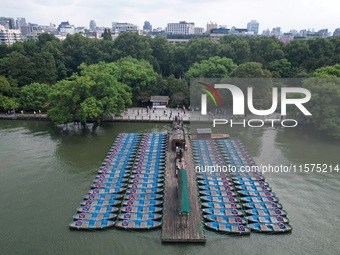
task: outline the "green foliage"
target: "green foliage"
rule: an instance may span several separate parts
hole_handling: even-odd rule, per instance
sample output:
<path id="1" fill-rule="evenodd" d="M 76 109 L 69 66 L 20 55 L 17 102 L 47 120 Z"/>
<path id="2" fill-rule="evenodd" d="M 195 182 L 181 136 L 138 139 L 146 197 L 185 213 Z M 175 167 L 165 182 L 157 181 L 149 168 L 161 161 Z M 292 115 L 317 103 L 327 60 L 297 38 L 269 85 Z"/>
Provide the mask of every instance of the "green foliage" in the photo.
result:
<path id="1" fill-rule="evenodd" d="M 106 28 L 104 29 L 104 33 L 102 34 L 103 40 L 111 40 L 112 42 L 112 39 L 111 30 Z"/>
<path id="2" fill-rule="evenodd" d="M 152 56 L 154 57 L 155 61 L 154 69 L 159 73 L 164 76 L 169 76 L 171 71 L 171 67 L 172 49 L 169 43 L 165 38 L 160 36 L 156 36 L 151 42 Z"/>
<path id="3" fill-rule="evenodd" d="M 282 49 L 284 44 L 277 39 L 273 37 L 267 37 L 263 38 L 253 37 L 253 38 L 249 40 L 249 43 L 251 51 L 250 60 L 256 62 L 262 63 L 266 68 L 268 64 L 268 63 L 284 58 L 284 53 Z"/>
<path id="4" fill-rule="evenodd" d="M 116 60 L 126 57 L 130 56 L 131 57 L 139 60 L 143 60 L 152 61 L 152 50 L 150 44 L 150 40 L 148 37 L 140 36 L 138 34 L 131 32 L 124 32 L 119 35 L 114 41 L 114 48 L 113 53 Z"/>
<path id="5" fill-rule="evenodd" d="M 185 76 L 187 79 L 194 78 L 202 77 L 211 78 L 221 78 L 228 77 L 229 75 L 237 66 L 231 59 L 218 57 L 216 56 L 217 57 L 212 57 L 207 60 L 202 60 L 204 61 L 194 63 L 190 68 L 186 74 Z"/>
<path id="6" fill-rule="evenodd" d="M 134 59 L 130 57 L 125 58 L 121 59 L 117 62 L 118 70 L 118 75 L 117 77 L 118 81 L 131 87 L 134 100 L 134 102 L 141 102 L 145 101 L 146 93 L 148 96 L 157 94 L 157 90 L 155 82 L 156 82 L 158 76 L 156 72 L 155 73 L 151 64 L 144 60 L 140 60 Z M 142 97 L 139 96 L 142 95 Z"/>
<path id="7" fill-rule="evenodd" d="M 11 98 L 1 95 L 0 96 L 0 108 L 5 109 L 3 110 L 12 109 L 17 109 L 19 106 L 19 104 L 16 98 Z"/>
<path id="8" fill-rule="evenodd" d="M 129 87 L 122 83 L 118 82 L 114 74 L 118 71 L 115 63 L 106 64 L 102 62 L 101 63 L 89 66 L 83 65 L 80 66 L 80 75 L 74 74 L 69 80 L 63 80 L 59 82 L 51 88 L 48 96 L 50 104 L 50 108 L 48 111 L 48 115 L 55 124 L 63 124 L 72 121 L 79 121 L 84 123 L 90 120 L 94 120 L 100 122 L 103 117 L 109 117 L 111 113 L 119 116 L 127 106 L 131 105 L 131 95 Z"/>
<path id="9" fill-rule="evenodd" d="M 333 66 L 327 66 L 317 69 L 313 74 L 314 77 L 335 78 L 340 78 L 340 64 L 337 64 Z"/>
<path id="10" fill-rule="evenodd" d="M 1 76 L 0 77 L 0 95 L 9 95 L 11 92 L 11 86 L 7 79 L 5 77 Z"/>
<path id="11" fill-rule="evenodd" d="M 242 78 L 267 78 L 271 77 L 271 75 L 269 71 L 262 68 L 262 64 L 260 63 L 252 62 L 248 62 L 238 66 L 236 69 L 234 69 L 230 75 L 231 77 Z"/>
<path id="12" fill-rule="evenodd" d="M 187 81 L 183 79 L 177 79 L 172 75 L 166 79 L 167 87 L 167 93 L 165 94 L 169 95 L 170 99 L 170 105 L 171 107 L 175 107 L 178 105 L 183 105 L 188 106 L 189 104 L 189 100 L 188 100 L 190 92 L 189 91 L 189 86 Z"/>
<path id="13" fill-rule="evenodd" d="M 193 63 L 208 59 L 213 56 L 217 56 L 219 44 L 218 43 L 213 41 L 209 38 L 194 38 L 187 43 L 186 48 L 187 56 L 189 65 L 193 64 Z"/>
<path id="14" fill-rule="evenodd" d="M 307 109 L 312 113 L 312 117 L 307 119 L 311 123 L 318 129 L 324 132 L 328 135 L 335 138 L 340 139 L 340 103 L 339 105 L 340 97 L 340 78 L 310 78 L 304 82 L 303 87 L 307 88 L 311 92 L 312 96 L 311 100 L 306 104 Z"/>
<path id="15" fill-rule="evenodd" d="M 33 111 L 42 110 L 46 108 L 47 107 L 49 86 L 45 84 L 36 83 L 32 83 L 32 84 L 22 87 L 20 98 L 20 102 L 21 108 L 22 108 L 26 111 Z"/>
<path id="16" fill-rule="evenodd" d="M 281 60 L 276 60 L 272 62 L 269 63 L 268 68 L 273 74 L 274 77 L 279 78 L 285 78 L 290 77 L 291 71 L 291 63 L 286 59 L 279 59 Z"/>

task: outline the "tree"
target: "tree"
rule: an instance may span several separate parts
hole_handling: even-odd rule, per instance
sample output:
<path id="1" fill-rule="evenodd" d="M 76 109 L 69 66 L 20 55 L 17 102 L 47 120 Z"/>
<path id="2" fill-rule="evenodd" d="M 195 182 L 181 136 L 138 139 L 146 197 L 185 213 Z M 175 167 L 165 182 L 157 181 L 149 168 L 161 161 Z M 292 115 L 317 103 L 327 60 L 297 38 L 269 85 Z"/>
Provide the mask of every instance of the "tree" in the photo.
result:
<path id="1" fill-rule="evenodd" d="M 308 40 L 307 43 L 309 47 L 310 51 L 310 54 L 307 59 L 304 60 L 303 65 L 307 70 L 312 71 L 323 66 L 331 65 L 334 52 L 334 48 L 333 44 L 329 41 L 325 39 L 321 38 L 318 38 L 314 40 Z"/>
<path id="2" fill-rule="evenodd" d="M 89 52 L 87 49 L 89 44 L 91 43 L 92 39 L 88 38 L 85 37 L 79 34 L 76 34 L 72 35 L 67 35 L 66 39 L 62 42 L 61 48 L 62 52 L 65 57 L 64 62 L 65 66 L 67 69 L 68 76 L 71 76 L 73 73 L 78 71 L 77 69 L 79 65 L 83 63 L 87 64 L 91 64 L 95 62 L 87 62 L 91 59 L 89 58 L 88 57 Z"/>
<path id="3" fill-rule="evenodd" d="M 103 40 L 108 40 L 112 41 L 112 39 L 111 30 L 107 28 L 105 28 L 103 34 L 102 33 Z"/>
<path id="4" fill-rule="evenodd" d="M 185 77 L 188 79 L 196 77 L 217 78 L 219 78 L 228 77 L 229 75 L 237 66 L 231 59 L 218 57 L 216 56 L 217 57 L 212 57 L 207 60 L 202 60 L 204 61 L 194 63 L 190 68 L 186 74 Z"/>
<path id="5" fill-rule="evenodd" d="M 30 58 L 26 56 L 21 53 L 16 52 L 12 52 L 5 57 L 1 59 L 0 60 L 0 74 L 3 76 L 7 78 L 11 77 L 17 80 L 19 88 L 20 87 L 29 84 L 33 82 L 34 82 L 34 78 L 36 77 L 36 70 L 34 67 L 34 63 L 32 63 Z"/>
<path id="6" fill-rule="evenodd" d="M 155 64 L 154 69 L 164 76 L 169 76 L 171 71 L 171 60 L 172 54 L 171 47 L 169 43 L 165 38 L 160 36 L 156 36 L 151 42 L 152 55 L 155 59 Z"/>
<path id="7" fill-rule="evenodd" d="M 312 113 L 311 117 L 306 119 L 308 122 L 313 124 L 316 128 L 330 136 L 337 139 L 340 139 L 340 115 L 339 117 L 340 107 L 339 103 L 340 99 L 340 78 L 310 78 L 304 82 L 303 87 L 307 88 L 311 92 L 312 96 L 310 101 L 306 104 L 306 108 Z"/>
<path id="8" fill-rule="evenodd" d="M 238 66 L 236 69 L 234 69 L 230 75 L 231 77 L 242 78 L 267 78 L 271 77 L 271 75 L 269 71 L 262 68 L 262 64 L 260 63 L 252 62 L 248 62 Z"/>
<path id="9" fill-rule="evenodd" d="M 209 58 L 217 55 L 218 51 L 219 44 L 217 42 L 213 41 L 209 38 L 196 38 L 192 39 L 187 43 L 186 48 L 189 66 L 196 62 L 209 59 Z"/>
<path id="10" fill-rule="evenodd" d="M 140 60 L 134 59 L 130 57 L 126 57 L 117 61 L 118 70 L 117 80 L 122 83 L 128 85 L 132 90 L 132 94 L 135 102 L 143 102 L 145 98 L 145 94 L 146 92 L 149 96 L 153 94 L 152 92 L 157 90 L 156 86 L 157 74 L 153 69 L 152 65 L 148 62 L 144 60 Z M 140 98 L 141 93 L 144 93 L 144 97 Z"/>
<path id="11" fill-rule="evenodd" d="M 293 40 L 284 46 L 285 57 L 292 65 L 292 67 L 299 68 L 297 67 L 302 67 L 302 65 L 310 56 L 311 52 L 308 45 L 306 41 L 294 40 Z"/>
<path id="12" fill-rule="evenodd" d="M 284 58 L 283 45 L 284 44 L 274 37 L 270 37 L 262 38 L 254 37 L 249 40 L 250 50 L 251 48 L 250 60 L 252 61 L 261 63 L 266 67 L 270 62 Z"/>
<path id="13" fill-rule="evenodd" d="M 108 117 L 112 113 L 116 115 L 120 115 L 126 107 L 131 104 L 131 97 L 130 88 L 126 85 L 117 81 L 116 75 L 117 67 L 115 63 L 106 64 L 102 62 L 97 64 L 88 66 L 84 65 L 79 66 L 80 71 L 80 75 L 74 74 L 70 79 L 61 81 L 52 87 L 48 96 L 50 103 L 50 108 L 48 111 L 48 115 L 55 124 L 63 124 L 72 121 L 79 121 L 84 123 L 90 120 L 94 120 L 99 123 L 103 117 Z"/>
<path id="14" fill-rule="evenodd" d="M 0 96 L 0 108 L 7 110 L 8 109 L 15 109 L 19 107 L 19 104 L 16 98 L 11 98 L 1 95 Z"/>
<path id="15" fill-rule="evenodd" d="M 150 44 L 150 39 L 147 37 L 138 35 L 137 33 L 129 32 L 124 32 L 119 35 L 114 41 L 114 49 L 113 53 L 115 57 L 116 60 L 126 57 L 130 56 L 131 57 L 139 60 L 143 60 L 152 61 L 152 50 Z"/>
<path id="16" fill-rule="evenodd" d="M 0 95 L 10 95 L 11 93 L 11 86 L 7 79 L 5 77 L 1 76 L 0 77 Z"/>
<path id="17" fill-rule="evenodd" d="M 291 63 L 286 59 L 279 59 L 281 60 L 276 60 L 272 62 L 269 63 L 268 68 L 273 74 L 274 77 L 281 78 L 285 78 L 290 77 L 291 73 Z"/>
<path id="18" fill-rule="evenodd" d="M 334 78 L 340 78 L 340 64 L 337 64 L 333 66 L 328 66 L 322 67 L 316 70 L 315 71 L 313 74 L 314 77 L 322 77 L 327 78 L 325 77 Z"/>
<path id="19" fill-rule="evenodd" d="M 23 109 L 27 111 L 41 110 L 46 109 L 48 100 L 48 93 L 49 87 L 47 84 L 33 83 L 32 84 L 22 87 L 20 98 L 20 104 Z"/>
<path id="20" fill-rule="evenodd" d="M 167 93 L 165 94 L 169 95 L 170 99 L 170 105 L 171 107 L 175 107 L 178 105 L 183 105 L 188 106 L 189 104 L 189 87 L 187 82 L 183 79 L 177 79 L 172 75 L 166 79 L 167 87 Z"/>
<path id="21" fill-rule="evenodd" d="M 188 53 L 185 46 L 183 45 L 175 45 L 171 47 L 172 51 L 171 68 L 171 75 L 172 73 L 176 78 L 183 77 L 185 73 L 189 68 Z"/>

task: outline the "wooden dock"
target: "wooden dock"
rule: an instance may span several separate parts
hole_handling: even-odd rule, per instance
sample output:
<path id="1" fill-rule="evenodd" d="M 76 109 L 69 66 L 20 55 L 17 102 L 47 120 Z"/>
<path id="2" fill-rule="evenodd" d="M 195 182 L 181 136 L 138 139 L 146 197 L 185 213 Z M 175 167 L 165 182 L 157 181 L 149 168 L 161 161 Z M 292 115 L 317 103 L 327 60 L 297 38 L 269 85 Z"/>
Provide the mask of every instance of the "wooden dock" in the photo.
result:
<path id="1" fill-rule="evenodd" d="M 166 169 L 165 187 L 164 206 L 164 211 L 162 229 L 162 242 L 186 242 L 205 243 L 206 239 L 203 228 L 201 211 L 199 203 L 198 193 L 196 184 L 195 175 L 191 154 L 191 145 L 188 136 L 186 136 L 186 143 L 188 148 L 184 153 L 185 162 L 187 173 L 188 184 L 190 204 L 190 214 L 188 217 L 187 227 L 180 228 L 180 217 L 178 213 L 179 209 L 177 190 L 178 181 L 175 172 L 175 152 L 168 146 Z M 169 141 L 172 141 L 172 135 L 169 136 Z"/>

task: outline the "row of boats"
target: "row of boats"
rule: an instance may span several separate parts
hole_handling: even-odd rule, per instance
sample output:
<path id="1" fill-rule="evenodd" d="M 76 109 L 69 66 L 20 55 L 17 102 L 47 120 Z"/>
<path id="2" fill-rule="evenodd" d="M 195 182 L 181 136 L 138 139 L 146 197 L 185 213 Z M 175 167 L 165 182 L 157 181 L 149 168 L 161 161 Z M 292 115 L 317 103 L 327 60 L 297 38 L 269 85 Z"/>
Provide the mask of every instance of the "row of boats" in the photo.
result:
<path id="1" fill-rule="evenodd" d="M 119 228 L 130 229 L 149 229 L 161 226 L 163 199 L 163 193 L 164 177 L 167 142 L 167 135 L 159 133 L 147 133 L 143 135 L 138 133 L 121 133 L 117 137 L 109 151 L 95 179 L 91 185 L 91 189 L 85 197 L 73 218 L 72 222 L 69 224 L 70 228 L 79 229 L 102 229 L 115 226 Z"/>
<path id="2" fill-rule="evenodd" d="M 193 156 L 195 165 L 200 169 L 211 170 L 196 172 L 197 183 L 199 191 L 203 216 L 204 220 L 204 224 L 207 228 L 224 233 L 237 234 L 250 234 L 250 231 L 266 233 L 280 233 L 289 232 L 293 229 L 289 224 L 286 211 L 282 210 L 282 205 L 262 175 L 254 169 L 255 163 L 249 155 L 243 145 L 237 140 L 226 139 L 222 140 L 192 140 Z M 247 166 L 247 171 L 239 171 Z M 229 169 L 233 169 L 233 171 L 226 171 Z"/>

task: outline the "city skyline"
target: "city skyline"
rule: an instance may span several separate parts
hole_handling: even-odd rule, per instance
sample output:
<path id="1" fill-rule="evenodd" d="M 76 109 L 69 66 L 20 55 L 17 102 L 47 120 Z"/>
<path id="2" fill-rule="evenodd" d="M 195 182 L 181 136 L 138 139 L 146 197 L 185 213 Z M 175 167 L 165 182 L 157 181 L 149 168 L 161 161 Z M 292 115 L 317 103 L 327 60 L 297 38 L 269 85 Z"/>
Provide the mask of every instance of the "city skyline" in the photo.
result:
<path id="1" fill-rule="evenodd" d="M 233 26 L 240 28 L 247 28 L 247 23 L 251 20 L 256 20 L 260 23 L 259 32 L 276 27 L 281 27 L 283 31 L 307 29 L 315 29 L 315 31 L 326 28 L 331 32 L 340 27 L 340 23 L 335 22 L 339 20 L 338 13 L 340 9 L 340 2 L 332 0 L 319 1 L 313 0 L 296 1 L 288 0 L 284 2 L 264 0 L 255 2 L 248 0 L 243 0 L 237 3 L 231 1 L 213 0 L 209 2 L 198 0 L 194 1 L 190 0 L 185 1 L 181 0 L 159 1 L 155 3 L 150 0 L 139 2 L 135 0 L 116 1 L 114 4 L 106 1 L 100 0 L 93 2 L 86 0 L 82 1 L 70 0 L 61 0 L 57 2 L 50 0 L 19 0 L 15 2 L 3 0 L 0 16 L 17 18 L 24 17 L 28 22 L 46 25 L 53 23 L 57 25 L 63 21 L 67 21 L 77 26 L 82 26 L 89 27 L 90 20 L 95 20 L 97 26 L 104 27 L 111 27 L 112 22 L 129 22 L 138 25 L 141 29 L 145 21 L 149 21 L 154 28 L 160 27 L 164 29 L 168 23 L 177 22 L 181 20 L 189 22 L 194 22 L 196 27 L 205 27 L 208 22 L 215 22 L 219 25 L 226 25 L 229 29 Z"/>

